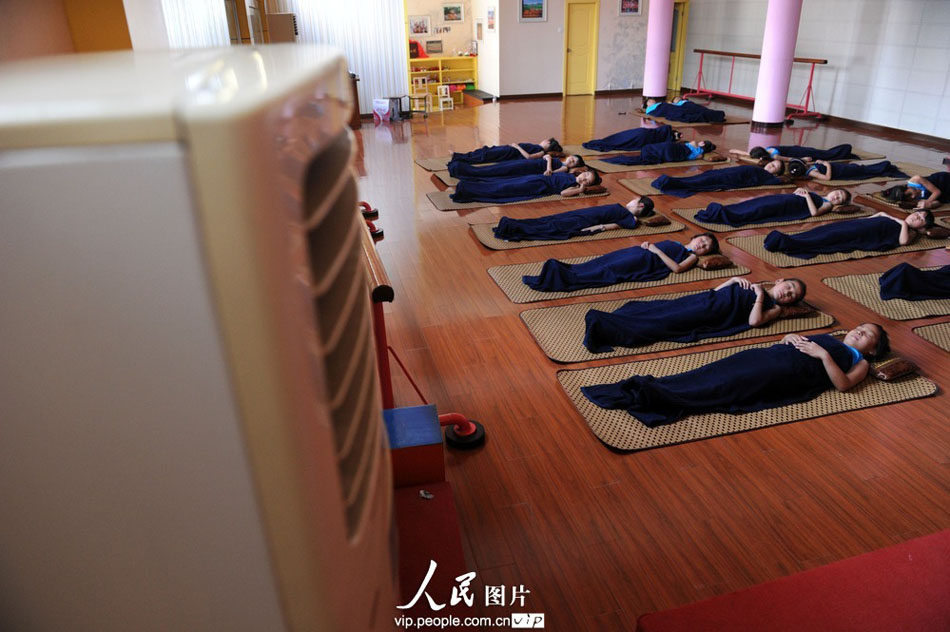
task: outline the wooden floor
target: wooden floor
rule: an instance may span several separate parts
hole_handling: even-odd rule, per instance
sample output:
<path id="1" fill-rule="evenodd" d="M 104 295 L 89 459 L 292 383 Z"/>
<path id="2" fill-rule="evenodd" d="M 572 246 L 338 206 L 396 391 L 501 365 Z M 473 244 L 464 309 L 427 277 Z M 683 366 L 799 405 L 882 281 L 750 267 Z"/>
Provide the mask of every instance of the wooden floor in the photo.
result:
<path id="1" fill-rule="evenodd" d="M 447 475 L 455 489 L 469 568 L 478 572 L 476 585 L 522 585 L 530 591 L 524 607 L 487 608 L 486 615 L 544 611 L 548 630 L 632 630 L 638 615 L 722 594 L 950 527 L 950 364 L 946 353 L 912 334 L 912 327 L 946 320 L 950 317 L 894 322 L 879 317 L 820 283 L 822 277 L 886 270 L 902 260 L 921 266 L 950 263 L 950 251 L 935 250 L 793 269 L 809 284 L 808 301 L 837 318 L 836 329 L 874 320 L 886 325 L 896 351 L 918 363 L 940 389 L 935 397 L 641 452 L 616 453 L 597 441 L 559 386 L 555 374 L 562 366 L 546 358 L 519 319 L 519 311 L 532 307 L 705 288 L 717 282 L 702 282 L 521 306 L 510 303 L 485 272 L 490 266 L 604 253 L 633 243 L 625 239 L 499 251 L 485 250 L 467 228 L 468 223 L 495 221 L 502 215 L 534 217 L 590 205 L 574 201 L 440 213 L 424 196 L 437 188 L 431 174 L 412 163 L 414 158 L 435 157 L 488 144 L 538 140 L 553 135 L 563 143 L 576 143 L 640 125 L 632 112 L 640 99 L 572 97 L 565 100 L 505 101 L 377 127 L 366 123 L 359 134 L 360 197 L 379 207 L 386 238 L 377 246 L 395 289 L 396 301 L 387 307 L 389 339 L 428 398 L 443 412 L 458 411 L 485 423 L 489 441 L 480 451 L 447 453 Z M 824 147 L 848 141 L 857 148 L 940 169 L 948 148 L 904 142 L 896 135 L 862 133 L 844 125 L 799 123 L 782 131 L 781 143 Z M 683 129 L 686 139 L 710 138 L 721 147 L 748 149 L 748 125 Z M 752 270 L 751 279 L 773 279 L 787 274 L 724 243 L 724 253 Z M 657 197 L 658 211 L 750 196 L 716 193 L 687 198 Z M 594 203 L 627 202 L 632 195 L 615 182 L 622 177 L 654 178 L 660 172 L 642 171 L 605 176 L 611 195 Z M 396 377 L 397 406 L 420 403 L 406 379 Z M 750 117 L 751 109 L 725 104 L 726 113 Z M 569 366 L 573 368 L 620 362 L 616 359 Z M 731 234 L 766 233 L 761 228 Z M 678 176 L 697 172 L 678 168 Z"/>

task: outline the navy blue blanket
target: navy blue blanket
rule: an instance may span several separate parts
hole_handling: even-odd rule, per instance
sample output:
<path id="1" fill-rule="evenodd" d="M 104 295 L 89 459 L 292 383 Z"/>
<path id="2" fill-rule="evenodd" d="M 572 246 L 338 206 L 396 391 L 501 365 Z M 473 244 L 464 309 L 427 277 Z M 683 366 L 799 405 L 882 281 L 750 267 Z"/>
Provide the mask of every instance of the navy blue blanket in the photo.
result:
<path id="1" fill-rule="evenodd" d="M 464 179 L 457 184 L 455 193 L 450 195 L 451 199 L 456 202 L 495 202 L 500 203 L 521 201 L 556 194 L 576 184 L 576 176 L 568 173 L 557 173 L 550 175 L 530 175 L 502 178 Z"/>
<path id="2" fill-rule="evenodd" d="M 776 194 L 751 199 L 736 204 L 724 205 L 717 203 L 711 203 L 695 216 L 699 221 L 737 226 L 778 221 L 789 221 L 805 219 L 811 216 L 806 199 L 794 194 Z M 808 193 L 818 209 L 824 202 L 823 198 L 815 193 Z"/>
<path id="3" fill-rule="evenodd" d="M 836 180 L 857 180 L 884 176 L 893 177 L 909 177 L 889 161 L 882 161 L 873 164 L 839 163 L 831 163 L 831 179 Z M 810 167 L 809 170 L 814 169 L 823 174 L 827 171 L 825 165 L 817 164 Z"/>
<path id="4" fill-rule="evenodd" d="M 492 164 L 478 165 L 466 162 L 454 161 L 448 163 L 449 175 L 456 178 L 486 178 L 509 177 L 523 175 L 543 174 L 547 168 L 547 161 L 543 158 L 536 159 L 508 160 Z M 562 161 L 552 158 L 551 165 L 553 170 L 559 169 L 562 165 Z"/>
<path id="5" fill-rule="evenodd" d="M 771 146 L 783 157 L 804 159 L 803 158 L 809 157 L 815 160 L 842 160 L 858 157 L 852 153 L 852 146 L 849 144 L 843 144 L 824 150 L 811 147 L 801 146 Z"/>
<path id="6" fill-rule="evenodd" d="M 648 144 L 665 142 L 674 140 L 674 129 L 667 124 L 656 128 L 638 128 L 627 130 L 610 135 L 601 139 L 596 139 L 583 143 L 583 147 L 597 151 L 630 151 L 637 150 Z"/>
<path id="7" fill-rule="evenodd" d="M 935 172 L 925 178 L 938 189 L 939 189 L 941 193 L 938 198 L 939 201 L 945 203 L 950 202 L 950 172 L 945 171 L 941 172 Z M 928 190 L 924 196 L 929 197 L 930 194 Z"/>
<path id="8" fill-rule="evenodd" d="M 553 259 L 546 260 L 538 276 L 523 275 L 522 281 L 534 290 L 566 292 L 589 288 L 603 287 L 630 281 L 649 281 L 663 279 L 672 272 L 658 256 L 639 246 L 634 246 L 608 253 L 583 263 L 569 264 Z M 681 243 L 673 241 L 662 241 L 654 244 L 665 254 L 678 263 L 686 259 L 690 253 Z"/>
<path id="9" fill-rule="evenodd" d="M 749 316 L 756 300 L 755 291 L 743 289 L 735 283 L 718 290 L 710 290 L 674 299 L 632 300 L 610 313 L 592 309 L 585 315 L 586 329 L 584 344 L 591 353 L 611 352 L 615 346 L 636 347 L 663 341 L 690 342 L 718 336 L 727 336 L 750 329 Z M 774 304 L 766 292 L 763 309 L 770 309 Z"/>
<path id="10" fill-rule="evenodd" d="M 794 235 L 790 235 L 774 230 L 767 235 L 764 242 L 765 249 L 774 252 L 780 252 L 793 257 L 803 259 L 813 258 L 819 254 L 836 253 L 848 253 L 856 250 L 877 252 L 889 250 L 898 247 L 901 227 L 896 221 L 883 217 L 873 217 L 834 222 Z"/>
<path id="11" fill-rule="evenodd" d="M 648 114 L 651 116 L 663 118 L 668 120 L 689 123 L 705 122 L 712 123 L 720 123 L 725 121 L 725 112 L 718 110 L 714 110 L 692 102 L 687 101 L 679 105 L 675 105 L 665 102 L 661 103 Z"/>
<path id="12" fill-rule="evenodd" d="M 652 182 L 652 186 L 663 193 L 673 195 L 677 197 L 688 197 L 697 192 L 726 190 L 773 184 L 782 184 L 781 180 L 761 167 L 750 165 L 737 166 L 710 170 L 694 176 L 684 177 L 671 177 L 665 174 L 658 177 Z"/>
<path id="13" fill-rule="evenodd" d="M 453 152 L 451 160 L 453 161 L 473 163 L 487 163 L 523 159 L 525 158 L 519 151 L 510 145 L 490 146 L 486 145 L 478 149 L 465 153 Z M 533 154 L 543 151 L 543 148 L 539 145 L 531 143 L 519 143 L 517 144 L 529 154 Z"/>
<path id="14" fill-rule="evenodd" d="M 920 270 L 908 263 L 901 263 L 886 272 L 879 277 L 880 297 L 884 300 L 899 298 L 912 301 L 934 299 L 945 299 L 950 298 L 950 265 L 927 271 Z"/>
<path id="15" fill-rule="evenodd" d="M 650 428 L 675 422 L 688 414 L 720 412 L 737 414 L 762 410 L 810 400 L 833 386 L 821 361 L 804 354 L 791 345 L 777 344 L 770 347 L 745 350 L 688 372 L 659 378 L 649 375 L 632 377 L 616 383 L 582 387 L 583 394 L 596 405 L 610 409 L 623 409 Z M 852 356 L 846 345 L 826 333 L 808 338 L 829 351 L 835 363 L 846 373 L 852 366 Z"/>
<path id="16" fill-rule="evenodd" d="M 691 153 L 691 148 L 685 143 L 665 142 L 645 145 L 638 156 L 621 155 L 602 159 L 606 162 L 621 165 L 645 165 L 669 162 L 677 162 L 689 160 Z"/>
<path id="17" fill-rule="evenodd" d="M 497 227 L 493 229 L 495 237 L 509 241 L 540 240 L 564 240 L 572 237 L 592 234 L 581 229 L 602 224 L 616 223 L 623 228 L 634 229 L 637 225 L 637 220 L 626 207 L 618 203 L 589 207 L 533 219 L 514 219 L 502 217 Z"/>

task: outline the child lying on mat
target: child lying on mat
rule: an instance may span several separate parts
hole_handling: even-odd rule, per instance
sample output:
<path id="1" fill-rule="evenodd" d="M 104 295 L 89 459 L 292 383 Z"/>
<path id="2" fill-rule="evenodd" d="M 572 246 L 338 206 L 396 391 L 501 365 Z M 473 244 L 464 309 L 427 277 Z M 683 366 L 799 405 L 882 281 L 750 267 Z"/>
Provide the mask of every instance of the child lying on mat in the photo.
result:
<path id="1" fill-rule="evenodd" d="M 647 165 L 671 162 L 682 162 L 701 159 L 710 162 L 721 162 L 728 159 L 720 154 L 713 153 L 716 148 L 715 144 L 706 140 L 683 143 L 668 142 L 645 145 L 639 155 L 623 155 L 602 159 L 607 163 L 622 165 Z"/>
<path id="2" fill-rule="evenodd" d="M 794 235 L 773 231 L 766 236 L 764 246 L 767 251 L 781 252 L 792 257 L 807 259 L 813 258 L 819 254 L 846 253 L 857 250 L 873 252 L 881 252 L 912 243 L 918 237 L 918 231 L 933 226 L 934 220 L 931 212 L 926 210 L 912 213 L 904 219 L 895 218 L 883 212 L 868 217 L 831 223 Z"/>
<path id="3" fill-rule="evenodd" d="M 710 170 L 690 177 L 672 177 L 664 174 L 655 179 L 651 184 L 655 188 L 663 193 L 681 197 L 687 197 L 698 192 L 726 190 L 768 185 L 782 184 L 789 181 L 781 177 L 785 170 L 785 162 L 774 160 L 761 167 L 750 165 L 744 165 Z"/>
<path id="4" fill-rule="evenodd" d="M 879 293 L 882 300 L 901 299 L 914 301 L 950 298 L 950 264 L 931 270 L 921 270 L 908 263 L 901 263 L 887 271 L 879 277 Z"/>
<path id="5" fill-rule="evenodd" d="M 571 197 L 581 194 L 588 188 L 600 185 L 603 179 L 596 170 L 591 169 L 576 174 L 570 173 L 557 173 L 549 175 L 530 175 L 502 178 L 468 179 L 460 180 L 450 198 L 456 202 L 484 202 L 503 203 L 521 201 L 558 194 L 564 197 Z"/>
<path id="6" fill-rule="evenodd" d="M 610 135 L 602 139 L 596 139 L 583 143 L 583 147 L 596 151 L 632 151 L 637 150 L 648 144 L 678 141 L 683 135 L 668 125 L 662 125 L 655 128 L 644 127 L 627 130 Z"/>
<path id="7" fill-rule="evenodd" d="M 503 216 L 493 231 L 496 238 L 509 241 L 552 240 L 562 240 L 609 230 L 623 229 L 634 229 L 638 224 L 638 217 L 647 217 L 653 215 L 654 203 L 649 197 L 635 197 L 625 205 L 617 203 L 583 208 L 543 217 L 528 219 L 513 219 Z"/>
<path id="8" fill-rule="evenodd" d="M 695 266 L 699 256 L 716 253 L 719 247 L 717 238 L 708 232 L 693 237 L 687 245 L 669 240 L 656 243 L 644 242 L 639 245 L 611 252 L 583 263 L 569 264 L 553 259 L 546 260 L 538 276 L 524 275 L 522 282 L 537 291 L 572 291 L 589 288 L 603 287 L 625 282 L 661 280 L 671 273 L 683 273 Z"/>
<path id="9" fill-rule="evenodd" d="M 582 387 L 583 394 L 596 405 L 610 409 L 623 409 L 649 427 L 673 423 L 690 414 L 721 412 L 737 414 L 767 409 L 810 400 L 832 387 L 844 392 L 862 382 L 869 372 L 869 361 L 882 357 L 889 349 L 887 333 L 879 324 L 865 323 L 850 331 L 840 340 L 828 334 L 805 337 L 797 334 L 787 334 L 779 344 L 763 348 L 748 349 L 687 372 L 658 378 L 651 375 L 631 377 L 616 383 Z"/>
<path id="10" fill-rule="evenodd" d="M 906 177 L 908 176 L 889 161 L 883 161 L 872 164 L 842 163 L 833 163 L 823 160 L 817 160 L 813 165 L 806 165 L 802 160 L 792 159 L 787 163 L 787 170 L 792 178 L 806 178 L 820 181 L 839 180 L 859 180 L 884 176 L 891 177 Z"/>
<path id="11" fill-rule="evenodd" d="M 889 201 L 908 204 L 909 208 L 928 209 L 935 208 L 942 203 L 950 203 L 950 172 L 936 172 L 926 177 L 914 174 L 906 184 L 885 189 L 884 194 Z"/>
<path id="12" fill-rule="evenodd" d="M 713 289 L 673 299 L 633 300 L 610 312 L 590 309 L 585 316 L 586 331 L 583 343 L 591 353 L 610 352 L 615 346 L 636 347 L 663 341 L 688 342 L 739 333 L 754 327 L 761 327 L 781 316 L 782 307 L 798 303 L 806 293 L 805 283 L 799 279 L 779 279 L 767 289 L 761 284 L 739 277 L 734 277 Z"/>
<path id="13" fill-rule="evenodd" d="M 811 162 L 817 160 L 842 160 L 859 158 L 853 153 L 851 144 L 843 144 L 824 150 L 803 146 L 771 146 L 765 147 L 757 146 L 752 148 L 747 152 L 734 149 L 728 151 L 738 156 L 746 156 L 759 161 L 761 166 L 775 159 L 786 161 L 793 159 L 799 159 L 805 162 Z"/>
<path id="14" fill-rule="evenodd" d="M 826 197 L 799 187 L 793 194 L 779 194 L 762 196 L 734 204 L 726 205 L 711 203 L 696 215 L 698 221 L 736 226 L 777 221 L 794 221 L 823 215 L 837 207 L 849 204 L 852 196 L 846 189 L 833 189 Z"/>
<path id="15" fill-rule="evenodd" d="M 725 112 L 718 110 L 714 110 L 681 98 L 669 103 L 649 98 L 646 101 L 645 113 L 652 116 L 685 123 L 696 123 L 700 122 L 715 123 L 725 122 Z"/>
<path id="16" fill-rule="evenodd" d="M 538 174 L 549 175 L 553 173 L 574 173 L 587 166 L 582 157 L 575 155 L 571 155 L 561 159 L 554 158 L 551 154 L 547 154 L 540 158 L 517 160 L 508 160 L 491 164 L 477 165 L 466 162 L 455 161 L 449 162 L 447 166 L 450 176 L 460 179 L 510 177 L 522 175 L 534 175 Z"/>
<path id="17" fill-rule="evenodd" d="M 466 162 L 475 164 L 497 162 L 509 160 L 528 159 L 540 158 L 549 153 L 561 154 L 563 149 L 556 139 L 550 138 L 541 141 L 537 144 L 529 143 L 513 143 L 508 145 L 490 146 L 484 146 L 478 149 L 465 153 L 453 152 L 451 161 Z"/>

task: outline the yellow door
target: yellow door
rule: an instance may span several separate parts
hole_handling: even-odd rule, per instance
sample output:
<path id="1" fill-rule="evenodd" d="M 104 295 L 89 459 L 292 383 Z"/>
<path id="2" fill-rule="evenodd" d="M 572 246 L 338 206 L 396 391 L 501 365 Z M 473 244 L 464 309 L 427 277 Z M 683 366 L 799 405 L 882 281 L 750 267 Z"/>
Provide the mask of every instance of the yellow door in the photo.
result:
<path id="1" fill-rule="evenodd" d="M 565 40 L 566 44 L 565 73 L 565 95 L 594 94 L 596 82 L 597 31 L 598 7 L 597 2 L 583 1 L 575 2 L 567 0 L 567 19 Z"/>
<path id="2" fill-rule="evenodd" d="M 684 60 L 688 13 L 688 0 L 675 0 L 673 19 L 669 70 L 668 75 L 668 91 L 679 93 L 682 86 L 682 73 Z"/>

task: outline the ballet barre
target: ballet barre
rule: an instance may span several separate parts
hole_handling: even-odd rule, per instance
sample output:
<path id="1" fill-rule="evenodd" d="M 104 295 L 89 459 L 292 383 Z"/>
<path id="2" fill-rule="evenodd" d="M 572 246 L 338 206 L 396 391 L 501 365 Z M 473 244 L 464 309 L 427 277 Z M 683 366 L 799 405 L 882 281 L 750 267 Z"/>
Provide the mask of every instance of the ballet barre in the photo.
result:
<path id="1" fill-rule="evenodd" d="M 683 97 L 698 96 L 711 97 L 715 95 L 731 97 L 745 100 L 754 101 L 755 97 L 733 93 L 732 88 L 736 58 L 761 59 L 761 55 L 755 54 L 720 51 L 704 49 L 694 49 L 694 52 L 701 54 L 695 89 Z M 704 78 L 703 71 L 705 54 L 732 57 L 729 82 L 727 91 L 710 90 L 704 86 Z M 809 109 L 813 99 L 813 82 L 816 65 L 824 65 L 828 63 L 828 59 L 799 58 L 795 57 L 793 62 L 810 64 L 810 75 L 803 99 L 797 104 L 786 103 L 787 107 L 793 110 L 786 118 L 787 122 L 796 118 L 808 118 L 823 119 L 824 115 Z"/>

